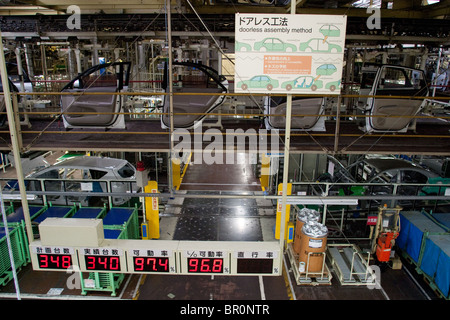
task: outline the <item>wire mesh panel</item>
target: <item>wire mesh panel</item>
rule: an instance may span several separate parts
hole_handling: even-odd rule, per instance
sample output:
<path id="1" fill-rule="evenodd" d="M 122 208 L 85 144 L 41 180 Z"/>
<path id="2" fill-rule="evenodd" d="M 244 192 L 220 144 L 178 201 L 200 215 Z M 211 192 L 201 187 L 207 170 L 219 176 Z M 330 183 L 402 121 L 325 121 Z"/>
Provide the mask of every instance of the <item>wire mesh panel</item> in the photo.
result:
<path id="1" fill-rule="evenodd" d="M 139 239 L 139 229 L 137 208 L 112 208 L 106 215 L 103 222 L 104 229 L 109 229 L 113 230 L 115 229 L 124 230 L 124 235 L 123 235 L 125 239 Z"/>
<path id="2" fill-rule="evenodd" d="M 0 228 L 0 285 L 4 286 L 13 278 L 13 274 L 12 270 L 11 261 L 9 253 L 6 235 L 4 228 Z M 23 250 L 24 245 L 23 244 L 24 239 L 21 237 L 20 227 L 13 228 L 9 227 L 8 230 L 10 238 L 11 244 L 12 253 L 14 258 L 14 262 L 16 270 L 20 269 L 23 265 L 24 266 L 27 262 L 26 256 Z"/>

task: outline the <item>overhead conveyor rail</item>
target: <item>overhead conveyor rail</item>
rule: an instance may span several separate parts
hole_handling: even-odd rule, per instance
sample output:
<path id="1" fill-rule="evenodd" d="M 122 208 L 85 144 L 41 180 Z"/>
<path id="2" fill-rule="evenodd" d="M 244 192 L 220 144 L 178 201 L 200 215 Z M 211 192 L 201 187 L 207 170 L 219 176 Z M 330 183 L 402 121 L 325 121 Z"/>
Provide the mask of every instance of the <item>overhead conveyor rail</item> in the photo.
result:
<path id="1" fill-rule="evenodd" d="M 189 115 L 193 117 L 205 118 L 202 131 L 190 130 L 191 134 L 201 134 L 205 139 L 201 140 L 202 147 L 209 144 L 203 142 L 214 132 L 208 131 L 210 119 L 220 117 L 222 127 L 218 129 L 223 137 L 230 136 L 229 130 L 243 129 L 246 137 L 261 134 L 261 122 L 266 117 L 284 117 L 284 114 L 270 114 L 263 111 L 263 107 L 259 106 L 259 112 L 242 113 L 236 112 L 224 112 L 222 108 L 205 113 L 193 112 L 151 112 L 135 112 L 131 106 L 122 112 L 73 112 L 67 113 L 52 109 L 20 108 L 16 98 L 12 100 L 17 118 L 26 116 L 29 126 L 20 128 L 19 146 L 23 150 L 64 150 L 68 148 L 80 150 L 105 150 L 103 141 L 110 140 L 115 142 L 107 146 L 108 150 L 162 152 L 170 152 L 170 136 L 177 133 L 177 128 L 172 132 L 161 127 L 160 117 L 171 115 L 175 117 Z M 369 117 L 384 118 L 388 115 L 376 114 L 370 115 L 342 111 L 330 102 L 323 114 L 304 114 L 300 112 L 293 112 L 292 117 L 297 118 L 308 117 L 325 118 L 325 131 L 291 130 L 291 153 L 313 152 L 318 153 L 400 153 L 449 155 L 450 145 L 448 131 L 450 127 L 450 116 L 430 112 L 411 115 L 389 114 L 388 116 L 394 123 L 396 119 L 408 119 L 416 123 L 413 131 L 399 133 L 395 131 L 370 133 L 361 131 L 358 122 Z M 76 116 L 105 115 L 122 115 L 126 117 L 124 129 L 102 130 L 98 128 L 87 126 L 66 131 L 58 120 L 64 114 Z M 167 96 L 167 93 L 131 92 L 45 92 L 35 92 L 28 95 L 42 99 L 53 96 L 74 95 L 118 95 L 129 98 L 136 97 Z M 350 94 L 346 95 L 323 95 L 325 99 L 343 101 L 374 97 L 378 98 L 422 100 L 429 97 L 389 96 L 368 96 Z M 174 96 L 200 95 L 234 97 L 244 97 L 250 95 L 237 93 L 181 93 L 173 92 Z M 0 150 L 10 150 L 9 131 L 0 131 Z M 279 135 L 283 140 L 284 130 L 267 130 L 263 133 L 269 137 L 274 134 Z M 264 94 L 253 94 L 250 96 L 264 98 Z M 12 93 L 12 95 L 20 98 L 21 93 Z M 449 98 L 434 97 L 435 101 Z M 305 99 L 313 95 L 300 95 Z M 346 110 L 353 110 L 348 105 Z"/>

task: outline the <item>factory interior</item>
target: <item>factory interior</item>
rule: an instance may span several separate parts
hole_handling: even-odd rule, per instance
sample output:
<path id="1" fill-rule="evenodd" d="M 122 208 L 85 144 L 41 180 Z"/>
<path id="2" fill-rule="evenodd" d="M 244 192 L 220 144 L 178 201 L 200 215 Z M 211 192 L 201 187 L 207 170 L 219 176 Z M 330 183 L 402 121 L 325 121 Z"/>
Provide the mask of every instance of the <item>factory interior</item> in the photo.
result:
<path id="1" fill-rule="evenodd" d="M 439 303 L 450 299 L 450 1 L 439 0 L 116 0 L 94 3 L 84 0 L 1 0 L 0 5 L 0 183 L 1 187 L 0 252 L 0 301 L 41 301 L 159 301 L 171 312 L 175 315 L 200 315 L 207 300 L 220 301 L 213 316 L 274 315 L 269 302 L 283 301 L 287 304 L 308 301 L 431 301 Z"/>

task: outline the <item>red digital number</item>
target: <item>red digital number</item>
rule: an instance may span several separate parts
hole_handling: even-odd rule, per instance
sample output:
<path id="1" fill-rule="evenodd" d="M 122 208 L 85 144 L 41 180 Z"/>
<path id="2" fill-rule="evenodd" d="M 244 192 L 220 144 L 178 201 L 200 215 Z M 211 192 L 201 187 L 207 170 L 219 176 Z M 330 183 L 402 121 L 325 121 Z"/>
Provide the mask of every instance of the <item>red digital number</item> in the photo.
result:
<path id="1" fill-rule="evenodd" d="M 222 272 L 222 268 L 223 260 L 221 259 L 215 259 L 213 263 L 212 271 L 215 272 Z"/>
<path id="2" fill-rule="evenodd" d="M 169 263 L 168 259 L 159 259 L 159 265 L 163 267 L 164 269 L 164 271 L 168 271 L 168 261 Z"/>
<path id="3" fill-rule="evenodd" d="M 71 256 L 63 255 L 62 258 L 62 267 L 66 269 L 69 268 L 70 268 L 71 264 Z"/>
<path id="4" fill-rule="evenodd" d="M 101 256 L 97 258 L 98 263 L 102 266 L 101 269 L 106 270 L 108 269 L 108 257 L 101 257 Z"/>
<path id="5" fill-rule="evenodd" d="M 192 272 L 197 272 L 198 270 L 198 263 L 199 263 L 198 259 L 189 259 L 189 270 L 187 271 Z"/>
<path id="6" fill-rule="evenodd" d="M 119 268 L 120 263 L 119 262 L 119 257 L 110 257 L 110 270 L 118 270 Z"/>
<path id="7" fill-rule="evenodd" d="M 144 258 L 138 257 L 136 257 L 135 260 L 135 271 L 143 271 L 144 269 Z"/>
<path id="8" fill-rule="evenodd" d="M 72 264 L 71 257 L 70 255 L 50 254 L 38 254 L 38 258 L 39 268 L 60 269 L 66 269 L 70 268 Z"/>
<path id="9" fill-rule="evenodd" d="M 39 267 L 42 268 L 48 268 L 48 256 L 46 255 L 40 255 L 38 256 L 39 260 Z"/>
<path id="10" fill-rule="evenodd" d="M 210 259 L 202 259 L 201 264 L 200 271 L 203 272 L 210 272 L 210 264 L 209 266 Z"/>
<path id="11" fill-rule="evenodd" d="M 107 270 L 105 271 L 114 270 L 119 270 L 120 268 L 120 261 L 119 257 L 111 256 L 86 256 L 86 266 L 88 270 Z"/>
<path id="12" fill-rule="evenodd" d="M 55 265 L 56 265 L 56 268 L 59 268 L 60 256 L 55 255 L 51 255 L 50 258 L 50 262 Z"/>
<path id="13" fill-rule="evenodd" d="M 215 273 L 219 273 L 223 272 L 223 259 L 219 258 L 215 259 L 203 258 L 188 258 L 188 272 L 192 272 L 193 273 L 197 272 L 202 273 L 208 273 L 212 272 Z"/>
<path id="14" fill-rule="evenodd" d="M 134 270 L 136 271 L 155 272 L 168 272 L 169 270 L 169 258 L 165 257 L 134 257 Z"/>
<path id="15" fill-rule="evenodd" d="M 87 269 L 95 269 L 96 267 L 96 261 L 95 256 L 88 256 L 86 257 L 87 259 Z"/>
<path id="16" fill-rule="evenodd" d="M 156 266 L 156 259 L 154 258 L 147 258 L 146 263 L 147 265 L 151 266 L 151 271 L 157 271 Z"/>

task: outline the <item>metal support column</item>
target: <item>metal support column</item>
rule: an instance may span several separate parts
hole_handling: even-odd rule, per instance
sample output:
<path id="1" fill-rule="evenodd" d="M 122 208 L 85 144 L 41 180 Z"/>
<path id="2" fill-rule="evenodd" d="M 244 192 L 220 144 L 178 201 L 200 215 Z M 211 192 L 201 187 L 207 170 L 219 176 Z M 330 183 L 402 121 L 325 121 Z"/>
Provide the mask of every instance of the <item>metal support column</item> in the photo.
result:
<path id="1" fill-rule="evenodd" d="M 173 121 L 173 79 L 172 60 L 173 60 L 172 53 L 172 40 L 171 17 L 171 7 L 170 0 L 166 0 L 167 19 L 168 41 L 168 70 L 169 92 L 169 101 L 170 135 L 170 151 L 168 157 L 168 176 L 169 174 L 168 181 L 168 185 L 171 194 L 173 191 L 173 187 L 172 174 L 173 176 L 172 167 L 172 154 L 174 146 L 174 141 L 173 132 L 174 128 Z"/>
<path id="2" fill-rule="evenodd" d="M 29 76 L 31 80 L 33 76 L 34 78 L 34 71 L 33 64 L 32 55 L 28 46 L 28 44 L 24 44 L 25 59 L 27 68 L 28 76 Z"/>
<path id="3" fill-rule="evenodd" d="M 31 244 L 34 240 L 27 198 L 26 195 L 26 189 L 22 167 L 17 132 L 12 102 L 12 97 L 8 85 L 4 85 L 3 88 L 4 97 L 11 140 L 13 156 L 15 160 L 16 173 L 20 191 L 22 205 L 27 233 L 29 244 Z M 0 30 L 0 71 L 3 85 L 8 83 L 8 78 L 1 32 Z"/>
<path id="4" fill-rule="evenodd" d="M 341 99 L 341 94 L 340 96 L 339 94 L 337 103 L 336 120 L 335 138 L 334 143 L 334 153 L 335 153 L 339 150 L 338 146 L 339 144 L 340 126 L 340 117 Z"/>
<path id="5" fill-rule="evenodd" d="M 15 50 L 16 57 L 17 67 L 20 83 L 21 92 L 25 92 L 25 88 L 24 81 L 22 63 L 21 55 L 20 44 Z"/>
<path id="6" fill-rule="evenodd" d="M 282 200 L 281 216 L 280 231 L 280 254 L 283 254 L 284 250 L 285 241 L 286 223 L 287 207 L 287 195 L 288 181 L 289 161 L 290 139 L 291 122 L 292 106 L 292 95 L 288 94 L 287 96 L 286 119 L 285 137 L 284 148 L 284 162 L 283 177 Z M 280 259 L 280 270 L 282 270 L 282 259 Z"/>
<path id="7" fill-rule="evenodd" d="M 286 222 L 287 194 L 289 165 L 290 136 L 291 126 L 292 104 L 292 94 L 287 94 L 286 115 L 285 135 L 284 152 L 284 163 L 283 176 L 282 201 L 280 231 L 280 238 L 279 242 L 280 250 L 280 254 L 283 256 L 284 252 L 286 225 L 285 220 Z M 291 1 L 291 14 L 295 14 L 296 8 L 296 1 Z M 283 260 L 285 259 L 280 259 L 280 263 L 279 270 L 283 270 Z"/>

